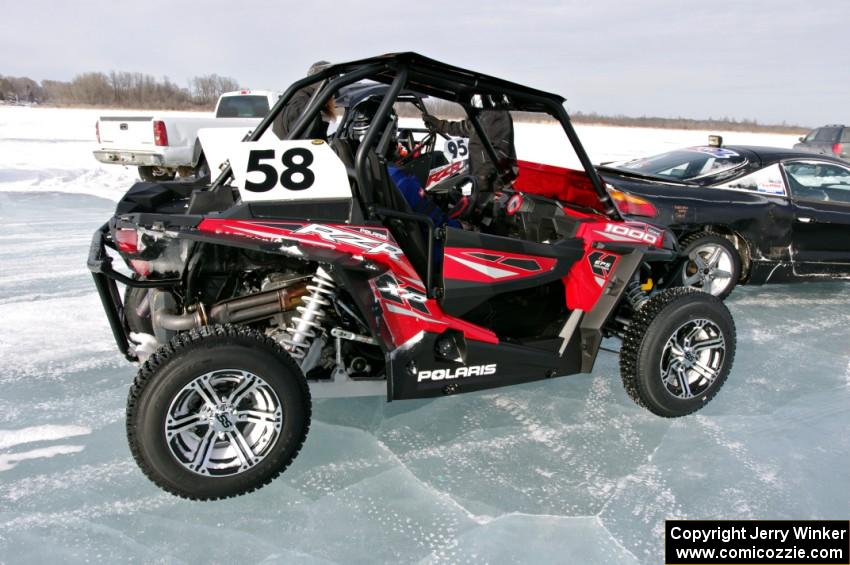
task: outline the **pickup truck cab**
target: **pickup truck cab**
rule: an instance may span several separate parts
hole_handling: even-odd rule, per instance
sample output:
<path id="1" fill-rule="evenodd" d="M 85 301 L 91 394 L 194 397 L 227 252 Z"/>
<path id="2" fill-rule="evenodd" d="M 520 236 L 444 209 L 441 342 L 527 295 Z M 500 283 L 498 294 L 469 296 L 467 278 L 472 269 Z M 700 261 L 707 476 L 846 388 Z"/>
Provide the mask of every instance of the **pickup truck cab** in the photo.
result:
<path id="1" fill-rule="evenodd" d="M 147 181 L 172 179 L 178 174 L 182 176 L 204 176 L 208 171 L 207 161 L 198 138 L 198 131 L 203 128 L 254 128 L 267 113 L 279 96 L 277 92 L 257 90 L 241 90 L 222 94 L 217 103 L 214 113 L 189 113 L 162 112 L 133 115 L 102 116 L 96 123 L 96 132 L 98 147 L 93 153 L 95 158 L 103 163 L 138 167 L 140 178 Z"/>

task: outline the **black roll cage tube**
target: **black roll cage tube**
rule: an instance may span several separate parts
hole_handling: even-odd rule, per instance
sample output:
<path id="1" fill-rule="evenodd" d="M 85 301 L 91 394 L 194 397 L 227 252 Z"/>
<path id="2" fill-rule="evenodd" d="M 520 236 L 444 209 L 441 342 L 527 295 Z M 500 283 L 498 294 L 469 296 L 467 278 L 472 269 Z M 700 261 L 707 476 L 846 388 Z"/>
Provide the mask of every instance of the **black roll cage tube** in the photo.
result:
<path id="1" fill-rule="evenodd" d="M 310 122 L 326 103 L 328 98 L 341 87 L 369 77 L 382 70 L 394 70 L 396 75 L 379 108 L 378 120 L 372 124 L 358 150 L 355 160 L 355 175 L 359 186 L 363 187 L 366 147 L 370 147 L 374 141 L 378 131 L 383 127 L 388 111 L 407 81 L 408 65 L 400 61 L 389 61 L 385 63 L 371 64 L 335 77 L 334 66 L 294 82 L 278 100 L 257 127 L 242 140 L 255 142 L 262 136 L 297 92 L 307 86 L 324 81 L 322 87 L 314 94 L 305 110 L 287 137 L 293 139 L 302 134 Z M 620 217 L 604 186 L 602 181 L 584 149 L 572 124 L 569 115 L 563 106 L 546 97 L 536 96 L 501 85 L 492 88 L 511 98 L 532 99 L 541 104 L 547 112 L 558 120 L 565 132 L 583 168 L 590 179 L 607 215 L 618 220 Z M 485 134 L 473 108 L 463 105 L 465 110 L 488 155 L 495 163 L 499 163 L 492 142 Z M 209 190 L 217 190 L 232 177 L 232 168 L 228 165 L 216 179 Z M 438 81 L 444 80 L 432 71 L 417 69 L 425 77 L 433 76 Z M 486 89 L 486 79 L 479 84 Z"/>

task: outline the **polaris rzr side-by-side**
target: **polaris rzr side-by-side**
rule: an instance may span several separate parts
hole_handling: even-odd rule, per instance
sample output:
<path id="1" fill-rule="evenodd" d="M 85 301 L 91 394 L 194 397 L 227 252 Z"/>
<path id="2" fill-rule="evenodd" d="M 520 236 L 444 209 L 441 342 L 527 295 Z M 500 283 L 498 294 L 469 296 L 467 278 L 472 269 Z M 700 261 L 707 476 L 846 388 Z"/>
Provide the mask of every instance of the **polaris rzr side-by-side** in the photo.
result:
<path id="1" fill-rule="evenodd" d="M 720 299 L 688 288 L 653 291 L 652 264 L 676 260 L 677 243 L 664 229 L 621 219 L 580 143 L 559 96 L 430 60 L 410 52 L 333 65 L 292 85 L 248 138 L 229 144 L 227 164 L 214 182 L 136 183 L 121 200 L 113 218 L 95 233 L 88 263 L 120 351 L 142 365 L 127 397 L 127 432 L 132 454 L 148 477 L 168 492 L 195 499 L 216 499 L 249 492 L 269 482 L 289 465 L 305 441 L 311 417 L 311 396 L 385 395 L 390 400 L 441 396 L 591 371 L 604 337 L 621 337 L 620 372 L 629 396 L 660 417 L 682 416 L 698 410 L 716 394 L 732 369 L 736 341 L 733 320 Z M 504 140 L 491 138 L 487 112 L 546 114 L 560 125 L 584 171 L 504 158 L 495 147 Z M 447 149 L 436 146 L 441 134 L 427 127 L 405 128 L 400 105 L 424 111 L 432 98 L 454 103 L 467 114 L 470 140 L 442 139 Z M 310 84 L 319 87 L 284 141 L 266 133 L 296 92 Z M 298 139 L 333 97 L 344 111 L 329 139 Z M 496 164 L 496 175 L 484 176 L 462 160 L 475 142 L 476 159 Z M 107 248 L 118 253 L 132 273 L 116 269 Z M 404 184 L 420 188 L 409 195 Z M 122 298 L 117 282 L 128 287 Z"/>

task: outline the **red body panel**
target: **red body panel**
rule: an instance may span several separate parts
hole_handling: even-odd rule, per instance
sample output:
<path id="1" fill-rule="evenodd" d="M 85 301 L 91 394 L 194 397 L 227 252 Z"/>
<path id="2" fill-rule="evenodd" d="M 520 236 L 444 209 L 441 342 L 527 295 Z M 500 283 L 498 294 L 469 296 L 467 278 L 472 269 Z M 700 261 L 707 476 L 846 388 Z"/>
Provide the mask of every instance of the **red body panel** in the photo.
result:
<path id="1" fill-rule="evenodd" d="M 605 287 L 620 258 L 618 254 L 605 250 L 596 249 L 595 244 L 602 242 L 648 245 L 660 245 L 663 240 L 663 231 L 639 222 L 617 222 L 602 220 L 597 222 L 586 222 L 581 224 L 576 235 L 583 240 L 585 253 L 581 260 L 574 264 L 564 281 L 567 297 L 567 306 L 570 310 L 579 309 L 583 311 L 592 310 Z"/>
<path id="2" fill-rule="evenodd" d="M 520 160 L 518 164 L 518 175 L 513 184 L 514 189 L 523 192 L 534 194 L 593 209 L 604 212 L 596 192 L 590 179 L 585 172 L 577 170 Z"/>
<path id="3" fill-rule="evenodd" d="M 245 237 L 270 241 L 290 242 L 331 249 L 338 252 L 349 254 L 358 259 L 370 259 L 389 268 L 389 273 L 381 275 L 371 282 L 372 289 L 383 313 L 383 318 L 393 341 L 387 345 L 395 348 L 409 341 L 423 331 L 440 333 L 448 329 L 460 330 L 469 339 L 491 343 L 498 343 L 498 337 L 491 331 L 445 314 L 435 300 L 426 298 L 424 284 L 386 228 L 337 224 L 321 224 L 305 222 L 212 219 L 206 218 L 197 226 L 201 232 Z"/>

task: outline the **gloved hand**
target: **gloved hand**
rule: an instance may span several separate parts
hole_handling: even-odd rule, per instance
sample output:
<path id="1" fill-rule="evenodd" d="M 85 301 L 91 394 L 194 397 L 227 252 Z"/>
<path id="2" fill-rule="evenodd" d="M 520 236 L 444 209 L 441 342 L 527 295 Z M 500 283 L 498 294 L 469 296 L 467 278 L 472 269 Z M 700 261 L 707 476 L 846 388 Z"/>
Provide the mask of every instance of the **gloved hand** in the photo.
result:
<path id="1" fill-rule="evenodd" d="M 422 119 L 426 127 L 431 130 L 437 130 L 440 120 L 434 116 L 426 113 L 422 115 Z"/>

